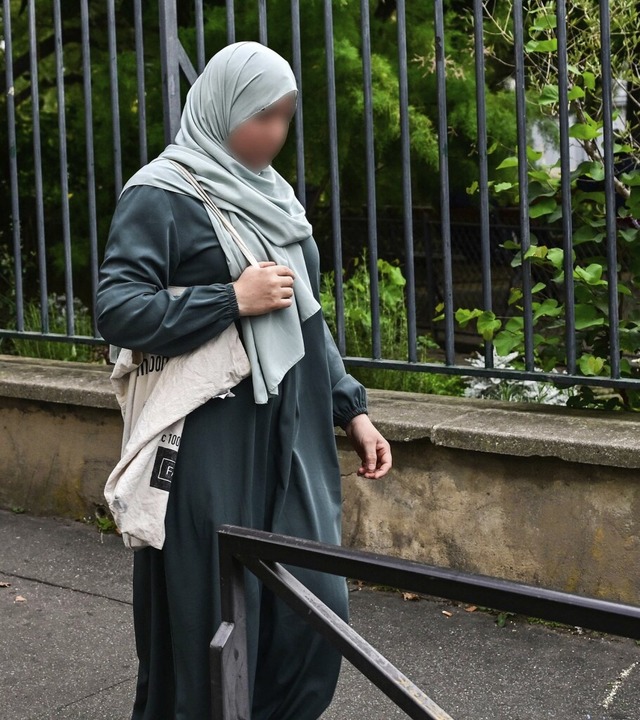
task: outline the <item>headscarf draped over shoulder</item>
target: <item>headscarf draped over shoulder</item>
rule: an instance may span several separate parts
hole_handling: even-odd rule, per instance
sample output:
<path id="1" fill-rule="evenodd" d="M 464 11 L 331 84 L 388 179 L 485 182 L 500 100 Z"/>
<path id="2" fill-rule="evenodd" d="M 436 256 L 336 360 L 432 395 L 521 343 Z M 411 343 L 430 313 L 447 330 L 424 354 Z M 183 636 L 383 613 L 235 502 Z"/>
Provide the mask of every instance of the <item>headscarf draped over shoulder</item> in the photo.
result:
<path id="1" fill-rule="evenodd" d="M 213 56 L 188 93 L 176 139 L 155 159 L 135 173 L 123 188 L 123 192 L 133 185 L 148 185 L 196 197 L 195 191 L 168 160 L 175 160 L 190 168 L 212 200 L 226 215 L 258 260 L 270 260 L 289 267 L 295 275 L 293 304 L 289 307 L 263 315 L 242 318 L 243 340 L 251 362 L 255 402 L 262 404 L 278 392 L 278 386 L 287 371 L 305 355 L 301 324 L 321 309 L 312 291 L 300 243 L 311 236 L 312 229 L 290 184 L 270 166 L 256 172 L 239 162 L 229 151 L 226 142 L 232 131 L 245 121 L 291 92 L 297 96 L 295 77 L 287 61 L 269 48 L 254 42 L 239 42 L 226 47 Z M 215 231 L 225 254 L 232 278 L 236 280 L 248 264 L 218 218 L 208 211 Z"/>

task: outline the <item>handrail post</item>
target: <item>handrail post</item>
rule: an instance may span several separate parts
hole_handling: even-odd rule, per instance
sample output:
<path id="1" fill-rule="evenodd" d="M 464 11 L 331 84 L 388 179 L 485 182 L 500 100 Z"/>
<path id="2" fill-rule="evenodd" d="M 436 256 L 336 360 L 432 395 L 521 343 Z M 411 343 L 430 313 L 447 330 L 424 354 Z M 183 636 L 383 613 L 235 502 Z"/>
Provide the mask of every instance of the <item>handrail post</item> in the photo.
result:
<path id="1" fill-rule="evenodd" d="M 220 583 L 221 591 L 221 623 L 210 643 L 210 667 L 212 710 L 212 720 L 250 720 L 249 678 L 244 580 L 244 568 L 242 563 L 234 557 L 230 548 L 234 540 L 219 534 Z"/>

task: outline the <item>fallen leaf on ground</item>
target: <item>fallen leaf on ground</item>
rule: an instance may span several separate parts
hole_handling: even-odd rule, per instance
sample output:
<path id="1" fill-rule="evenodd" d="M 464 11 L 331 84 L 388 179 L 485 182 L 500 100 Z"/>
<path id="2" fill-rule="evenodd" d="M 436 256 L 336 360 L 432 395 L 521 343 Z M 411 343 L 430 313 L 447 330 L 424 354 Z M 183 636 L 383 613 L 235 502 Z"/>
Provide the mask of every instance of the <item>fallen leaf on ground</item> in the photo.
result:
<path id="1" fill-rule="evenodd" d="M 26 598 L 20 595 L 17 595 L 14 601 L 15 602 L 26 602 Z"/>
<path id="2" fill-rule="evenodd" d="M 416 601 L 420 600 L 420 596 L 417 594 L 409 592 L 403 592 L 402 594 L 403 600 L 408 601 Z"/>
<path id="3" fill-rule="evenodd" d="M 473 612 L 477 610 L 477 606 L 473 605 L 471 605 L 465 608 L 466 613 L 467 612 Z"/>

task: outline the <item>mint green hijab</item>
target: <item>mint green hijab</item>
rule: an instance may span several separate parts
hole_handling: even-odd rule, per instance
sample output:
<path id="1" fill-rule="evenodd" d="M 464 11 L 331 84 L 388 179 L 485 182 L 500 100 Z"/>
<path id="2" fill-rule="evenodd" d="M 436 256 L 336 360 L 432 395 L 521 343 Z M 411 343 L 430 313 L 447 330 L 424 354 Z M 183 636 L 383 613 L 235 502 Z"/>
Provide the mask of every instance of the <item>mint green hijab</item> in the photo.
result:
<path id="1" fill-rule="evenodd" d="M 134 174 L 124 187 L 123 192 L 133 185 L 149 185 L 196 197 L 195 191 L 169 161 L 173 159 L 189 168 L 215 203 L 225 214 L 258 260 L 271 260 L 291 268 L 295 276 L 293 305 L 261 316 L 242 317 L 243 339 L 251 363 L 255 403 L 263 404 L 278 393 L 278 386 L 287 371 L 305 355 L 301 324 L 321 309 L 314 297 L 300 243 L 313 234 L 304 209 L 295 196 L 292 187 L 270 165 L 256 173 L 235 159 L 225 144 L 231 132 L 245 121 L 291 92 L 297 93 L 295 78 L 287 61 L 269 48 L 254 42 L 239 42 L 226 47 L 213 56 L 188 93 L 181 119 L 181 126 L 175 140 L 154 160 Z M 248 263 L 220 221 L 207 210 L 226 257 L 232 279 L 237 279 Z"/>

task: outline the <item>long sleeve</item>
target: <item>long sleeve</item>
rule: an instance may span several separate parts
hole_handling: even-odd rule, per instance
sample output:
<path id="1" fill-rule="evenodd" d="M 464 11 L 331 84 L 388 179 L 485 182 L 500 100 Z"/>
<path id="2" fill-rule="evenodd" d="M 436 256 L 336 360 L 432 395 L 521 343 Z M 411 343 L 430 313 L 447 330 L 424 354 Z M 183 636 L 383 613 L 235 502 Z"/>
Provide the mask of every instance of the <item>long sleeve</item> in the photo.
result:
<path id="1" fill-rule="evenodd" d="M 335 425 L 345 429 L 346 425 L 358 414 L 368 414 L 366 388 L 351 375 L 347 373 L 342 358 L 325 320 L 322 319 L 326 360 L 328 366 L 332 391 L 333 417 Z M 302 244 L 313 292 L 319 302 L 320 283 L 319 260 L 318 250 L 314 239 L 310 237 L 306 244 Z"/>
<path id="2" fill-rule="evenodd" d="M 351 375 L 346 372 L 342 358 L 328 327 L 323 319 L 327 359 L 331 381 L 332 389 L 333 410 L 334 424 L 344 429 L 353 418 L 359 414 L 368 413 L 366 390 L 364 386 Z"/>
<path id="3" fill-rule="evenodd" d="M 117 206 L 112 222 L 100 275 L 96 304 L 98 329 L 107 341 L 118 346 L 172 356 L 192 350 L 221 332 L 238 317 L 238 307 L 225 259 L 205 210 L 196 200 L 148 186 L 137 186 L 126 191 Z M 173 297 L 167 289 L 171 285 L 187 287 L 181 296 Z"/>

